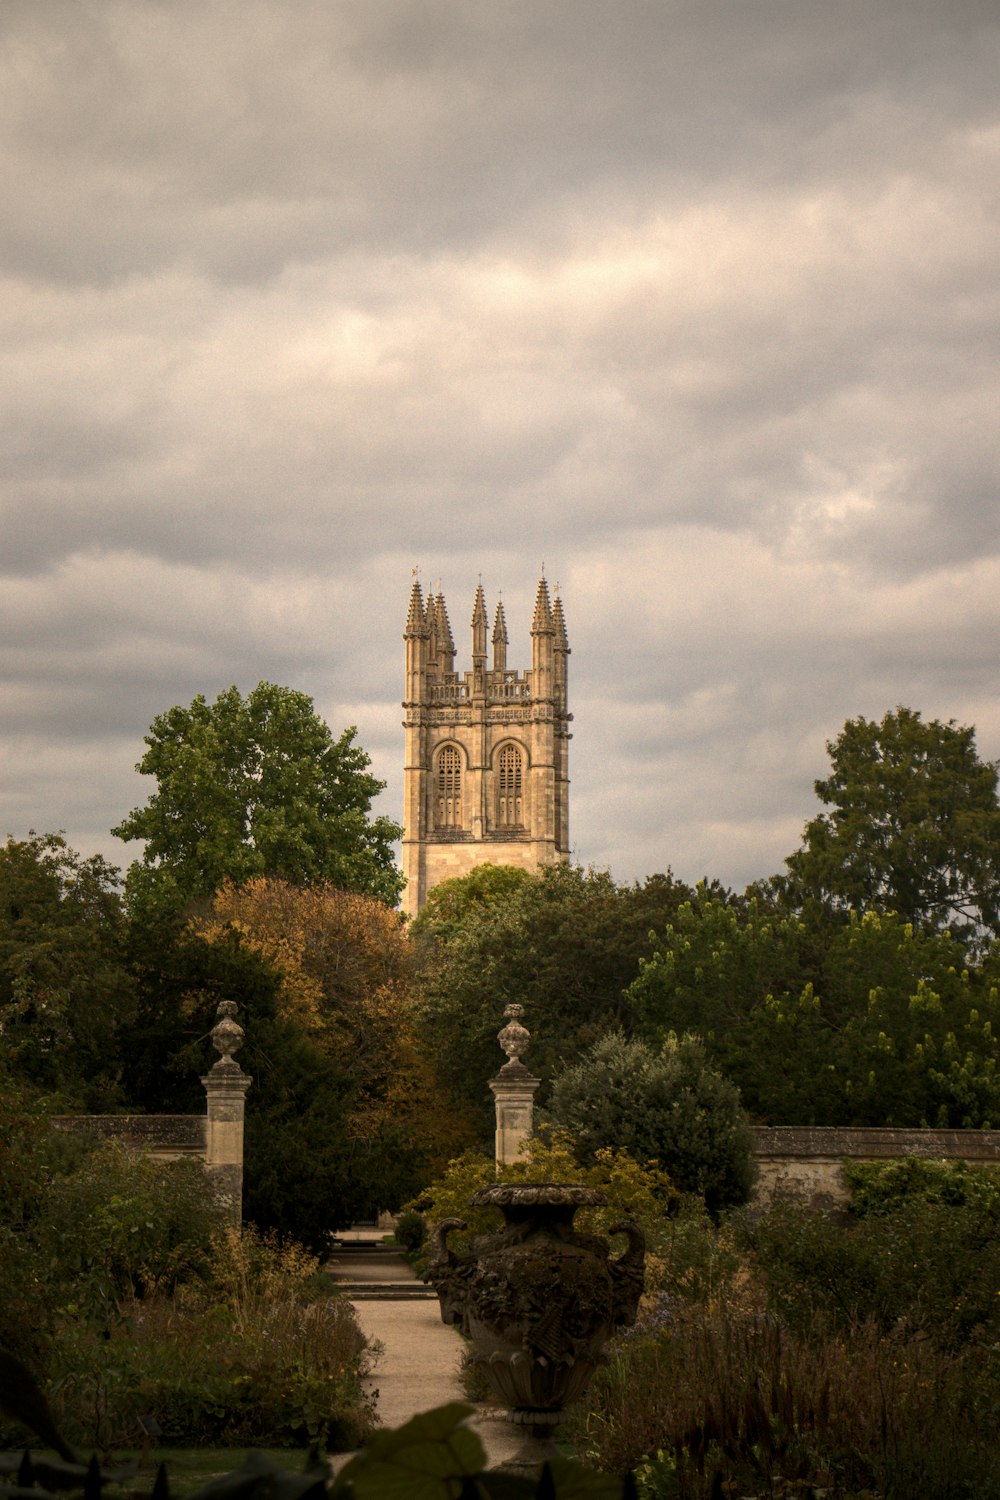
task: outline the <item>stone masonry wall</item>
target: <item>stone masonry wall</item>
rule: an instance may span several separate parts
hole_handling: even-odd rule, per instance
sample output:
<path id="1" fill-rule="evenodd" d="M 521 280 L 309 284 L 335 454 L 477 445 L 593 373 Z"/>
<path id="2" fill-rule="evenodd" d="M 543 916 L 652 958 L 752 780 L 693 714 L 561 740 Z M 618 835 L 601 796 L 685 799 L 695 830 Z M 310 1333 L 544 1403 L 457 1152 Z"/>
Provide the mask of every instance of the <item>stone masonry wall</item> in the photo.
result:
<path id="1" fill-rule="evenodd" d="M 845 1161 L 888 1160 L 912 1155 L 944 1160 L 964 1161 L 972 1165 L 1000 1165 L 1000 1131 L 801 1127 L 757 1127 L 753 1130 L 759 1174 L 754 1203 L 765 1208 L 777 1198 L 793 1199 L 818 1208 L 834 1209 L 845 1204 L 849 1196 L 842 1169 Z"/>
<path id="2" fill-rule="evenodd" d="M 192 1156 L 206 1157 L 206 1120 L 204 1116 L 186 1115 L 118 1115 L 110 1116 L 53 1116 L 51 1123 L 55 1129 L 95 1139 L 117 1139 L 130 1148 L 142 1151 L 155 1159 L 169 1160 Z"/>

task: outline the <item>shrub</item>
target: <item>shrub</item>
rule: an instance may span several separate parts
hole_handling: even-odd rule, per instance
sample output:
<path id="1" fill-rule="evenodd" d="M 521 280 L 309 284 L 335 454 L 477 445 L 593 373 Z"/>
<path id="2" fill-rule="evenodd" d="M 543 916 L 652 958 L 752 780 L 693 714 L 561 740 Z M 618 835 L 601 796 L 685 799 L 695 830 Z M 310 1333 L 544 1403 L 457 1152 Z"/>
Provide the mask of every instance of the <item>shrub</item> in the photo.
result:
<path id="1" fill-rule="evenodd" d="M 752 1136 L 735 1087 L 708 1066 L 702 1046 L 694 1037 L 669 1037 L 658 1052 L 640 1040 L 629 1040 L 620 1031 L 600 1039 L 580 1061 L 562 1072 L 554 1081 L 549 1114 L 552 1121 L 569 1132 L 576 1142 L 580 1162 L 592 1161 L 599 1149 L 623 1149 L 637 1160 L 657 1162 L 680 1192 L 699 1194 L 713 1216 L 749 1200 L 756 1174 Z"/>
<path id="2" fill-rule="evenodd" d="M 584 1232 L 606 1234 L 609 1226 L 626 1216 L 636 1220 L 646 1239 L 646 1309 L 718 1294 L 739 1274 L 745 1262 L 728 1227 L 716 1225 L 696 1198 L 679 1199 L 666 1175 L 654 1164 L 638 1164 L 624 1151 L 599 1151 L 589 1168 L 579 1167 L 573 1141 L 565 1132 L 554 1132 L 547 1141 L 535 1137 L 523 1159 L 504 1168 L 504 1180 L 581 1182 L 603 1191 L 609 1200 L 605 1207 L 577 1211 L 573 1226 Z M 474 1237 L 503 1227 L 500 1209 L 470 1209 L 469 1197 L 478 1188 L 496 1180 L 494 1160 L 475 1153 L 467 1153 L 451 1163 L 442 1177 L 423 1191 L 411 1206 L 427 1216 L 430 1227 L 445 1217 L 465 1220 L 468 1229 L 449 1235 L 448 1245 L 457 1251 L 468 1249 Z"/>
<path id="3" fill-rule="evenodd" d="M 992 1343 L 1000 1340 L 1000 1207 L 982 1199 L 959 1204 L 937 1202 L 916 1196 L 846 1226 L 796 1205 L 781 1204 L 745 1232 L 762 1274 L 771 1307 L 793 1326 L 805 1330 L 820 1319 L 826 1327 L 843 1329 L 860 1320 L 872 1320 L 886 1333 L 902 1329 L 929 1336 L 942 1347 L 959 1352 L 972 1337 Z"/>
<path id="4" fill-rule="evenodd" d="M 604 1234 L 615 1221 L 627 1216 L 635 1219 L 644 1232 L 649 1246 L 655 1250 L 667 1232 L 668 1217 L 678 1201 L 667 1176 L 654 1164 L 639 1164 L 624 1151 L 599 1151 L 590 1166 L 579 1166 L 574 1141 L 564 1132 L 554 1132 L 548 1140 L 532 1139 L 523 1158 L 503 1168 L 504 1182 L 555 1181 L 581 1183 L 604 1191 L 608 1201 L 605 1207 L 578 1210 L 574 1220 L 575 1227 L 585 1232 Z M 450 1235 L 448 1243 L 456 1249 L 468 1249 L 474 1236 L 501 1229 L 504 1221 L 500 1209 L 469 1208 L 469 1197 L 477 1189 L 497 1180 L 494 1159 L 471 1151 L 452 1161 L 442 1176 L 424 1190 L 406 1207 L 426 1217 L 431 1231 L 435 1223 L 447 1217 L 465 1220 L 467 1230 Z"/>
<path id="5" fill-rule="evenodd" d="M 844 1495 L 877 1492 L 880 1496 L 927 1500 L 1000 1494 L 1000 1470 L 995 1421 L 975 1399 L 976 1358 L 944 1354 L 923 1338 L 887 1337 L 871 1322 L 813 1340 L 788 1330 L 743 1295 L 678 1307 L 667 1328 L 622 1335 L 615 1342 L 610 1364 L 596 1374 L 586 1399 L 570 1416 L 578 1448 L 586 1460 L 613 1474 L 635 1467 L 642 1500 L 703 1500 L 727 1493 L 760 1496 L 820 1490 Z"/>
<path id="6" fill-rule="evenodd" d="M 373 1423 L 370 1403 L 362 1388 L 367 1346 L 350 1303 L 317 1280 L 317 1261 L 298 1245 L 281 1243 L 245 1228 L 217 1234 L 204 1278 L 177 1287 L 172 1298 L 157 1292 L 124 1308 L 122 1320 L 107 1332 L 69 1316 L 60 1330 L 59 1363 L 51 1388 L 56 1415 L 71 1441 L 103 1450 L 134 1441 L 138 1414 L 155 1412 L 166 1441 L 186 1445 L 300 1445 L 321 1440 L 333 1447 L 355 1447 Z"/>
<path id="7" fill-rule="evenodd" d="M 45 1209 L 30 1230 L 49 1266 L 55 1283 L 91 1316 L 105 1322 L 152 1284 L 168 1290 L 185 1277 L 195 1274 L 204 1261 L 211 1235 L 218 1222 L 218 1211 L 202 1166 L 196 1162 L 158 1163 L 111 1140 L 84 1157 L 73 1171 L 50 1178 Z"/>
<path id="8" fill-rule="evenodd" d="M 915 1201 L 961 1207 L 976 1205 L 982 1210 L 995 1211 L 1000 1207 L 1000 1172 L 991 1167 L 970 1167 L 966 1162 L 929 1159 L 911 1156 L 889 1161 L 847 1162 L 842 1169 L 851 1191 L 851 1209 L 860 1217 L 893 1210 Z"/>
<path id="9" fill-rule="evenodd" d="M 421 1249 L 427 1237 L 427 1225 L 423 1215 L 413 1210 L 407 1210 L 400 1214 L 395 1224 L 394 1235 L 396 1241 L 406 1250 L 412 1253 Z"/>

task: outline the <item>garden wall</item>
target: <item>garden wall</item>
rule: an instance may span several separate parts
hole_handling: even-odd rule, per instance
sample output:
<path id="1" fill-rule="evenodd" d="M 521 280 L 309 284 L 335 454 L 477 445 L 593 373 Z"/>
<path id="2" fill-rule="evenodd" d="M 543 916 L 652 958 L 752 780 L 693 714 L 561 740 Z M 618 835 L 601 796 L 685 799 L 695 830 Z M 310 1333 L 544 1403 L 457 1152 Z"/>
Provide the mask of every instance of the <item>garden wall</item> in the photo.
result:
<path id="1" fill-rule="evenodd" d="M 819 1208 L 837 1208 L 847 1203 L 848 1193 L 842 1170 L 843 1162 L 899 1158 L 910 1155 L 967 1162 L 971 1165 L 1000 1165 L 1000 1130 L 948 1130 L 869 1128 L 788 1127 L 755 1127 L 753 1131 L 759 1176 L 754 1202 L 766 1208 L 778 1197 L 795 1199 Z"/>
<path id="2" fill-rule="evenodd" d="M 206 1160 L 206 1117 L 189 1115 L 144 1115 L 70 1116 L 52 1116 L 51 1124 L 58 1130 L 86 1137 L 94 1141 L 117 1139 L 130 1149 L 142 1152 L 157 1160 L 171 1160 L 193 1157 Z"/>

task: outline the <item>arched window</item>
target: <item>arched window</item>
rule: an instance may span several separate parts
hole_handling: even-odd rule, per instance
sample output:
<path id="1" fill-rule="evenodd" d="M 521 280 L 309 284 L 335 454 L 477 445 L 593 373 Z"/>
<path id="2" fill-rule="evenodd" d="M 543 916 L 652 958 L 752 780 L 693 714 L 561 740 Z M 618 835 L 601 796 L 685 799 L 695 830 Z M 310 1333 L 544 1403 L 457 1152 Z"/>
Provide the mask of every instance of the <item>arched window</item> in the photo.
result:
<path id="1" fill-rule="evenodd" d="M 460 828 L 462 824 L 461 781 L 461 754 L 454 746 L 445 746 L 440 750 L 437 761 L 435 825 L 440 828 Z"/>
<path id="2" fill-rule="evenodd" d="M 498 756 L 496 779 L 497 807 L 497 828 L 519 828 L 523 826 L 522 784 L 523 780 L 523 758 L 520 750 L 511 744 L 502 748 Z"/>

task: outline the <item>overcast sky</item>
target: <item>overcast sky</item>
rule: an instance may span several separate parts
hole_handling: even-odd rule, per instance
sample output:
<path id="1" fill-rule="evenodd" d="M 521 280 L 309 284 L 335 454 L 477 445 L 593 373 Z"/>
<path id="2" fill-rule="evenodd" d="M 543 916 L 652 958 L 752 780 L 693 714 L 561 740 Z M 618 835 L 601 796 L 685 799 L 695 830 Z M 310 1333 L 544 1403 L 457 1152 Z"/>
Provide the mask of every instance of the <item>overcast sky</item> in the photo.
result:
<path id="1" fill-rule="evenodd" d="M 472 595 L 481 573 L 491 612 L 502 588 L 511 637 L 509 665 L 528 666 L 531 601 L 541 568 L 562 591 L 571 647 L 571 834 L 576 858 L 630 880 L 660 869 L 740 885 L 778 870 L 818 806 L 811 784 L 828 766 L 824 745 L 850 716 L 878 717 L 897 704 L 976 726 L 981 755 L 1000 757 L 1000 365 L 1000 8 L 995 0 L 89 0 L 4 0 L 0 7 L 0 348 L 3 425 L 1 832 L 62 829 L 81 852 L 129 858 L 107 830 L 151 790 L 134 769 L 150 719 L 171 705 L 267 679 L 306 691 L 336 733 L 352 722 L 387 786 L 379 810 L 402 816 L 403 628 L 412 570 L 445 592 L 462 667 L 469 666 Z"/>

